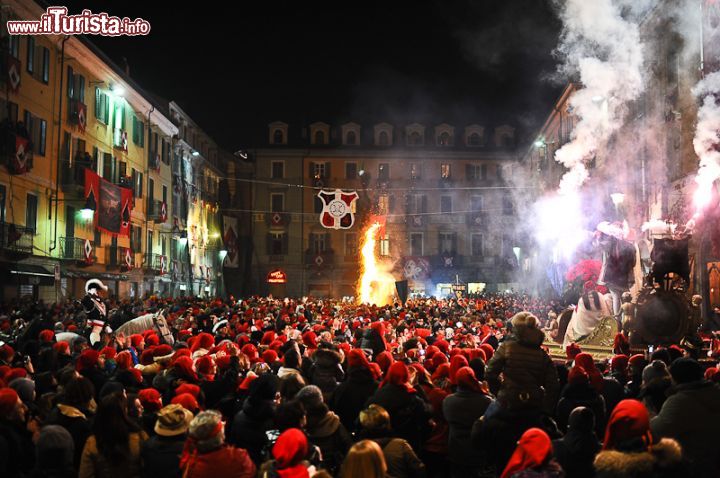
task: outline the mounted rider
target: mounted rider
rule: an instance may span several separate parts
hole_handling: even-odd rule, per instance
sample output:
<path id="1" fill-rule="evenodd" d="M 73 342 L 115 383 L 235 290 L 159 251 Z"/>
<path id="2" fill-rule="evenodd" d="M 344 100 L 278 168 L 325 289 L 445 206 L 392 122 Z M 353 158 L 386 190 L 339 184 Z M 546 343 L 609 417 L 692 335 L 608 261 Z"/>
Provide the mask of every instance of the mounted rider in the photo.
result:
<path id="1" fill-rule="evenodd" d="M 85 285 L 85 290 L 86 294 L 81 301 L 87 320 L 87 329 L 89 332 L 89 340 L 92 347 L 97 349 L 101 344 L 101 335 L 103 332 L 108 333 L 112 333 L 112 329 L 107 325 L 108 321 L 107 316 L 107 307 L 102 296 L 109 288 L 98 279 L 89 279 Z"/>

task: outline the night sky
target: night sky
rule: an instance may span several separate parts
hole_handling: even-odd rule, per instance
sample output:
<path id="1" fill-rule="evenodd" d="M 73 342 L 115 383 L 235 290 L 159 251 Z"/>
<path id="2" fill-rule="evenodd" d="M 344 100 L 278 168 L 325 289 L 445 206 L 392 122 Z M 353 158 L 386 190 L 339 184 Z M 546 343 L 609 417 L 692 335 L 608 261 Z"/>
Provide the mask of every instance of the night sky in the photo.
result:
<path id="1" fill-rule="evenodd" d="M 490 127 L 508 121 L 529 135 L 543 122 L 563 86 L 545 79 L 556 70 L 553 54 L 560 25 L 547 0 L 520 0 L 340 2 L 234 2 L 235 10 L 226 9 L 230 2 L 165 2 L 146 0 L 125 4 L 105 1 L 63 2 L 75 14 L 84 8 L 130 18 L 142 17 L 152 23 L 149 37 L 89 37 L 120 65 L 126 57 L 133 77 L 142 87 L 163 97 L 176 100 L 206 132 L 228 150 L 259 145 L 266 140 L 266 123 L 275 120 L 306 124 L 321 120 L 333 124 L 352 119 L 368 125 L 379 121 L 466 124 L 476 122 Z"/>

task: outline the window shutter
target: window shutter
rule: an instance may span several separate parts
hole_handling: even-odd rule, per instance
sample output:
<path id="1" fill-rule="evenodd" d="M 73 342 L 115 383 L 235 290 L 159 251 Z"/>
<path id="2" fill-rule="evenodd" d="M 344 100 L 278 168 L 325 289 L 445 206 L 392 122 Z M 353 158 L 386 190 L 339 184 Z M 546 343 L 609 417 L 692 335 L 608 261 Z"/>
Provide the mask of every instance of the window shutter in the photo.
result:
<path id="1" fill-rule="evenodd" d="M 272 248 L 273 238 L 272 234 L 268 233 L 267 232 L 266 239 L 266 251 L 267 255 L 272 255 Z"/>
<path id="2" fill-rule="evenodd" d="M 466 164 L 466 178 L 467 180 L 474 179 L 473 174 L 472 165 L 470 164 Z"/>
<path id="3" fill-rule="evenodd" d="M 326 162 L 325 165 L 325 173 L 323 178 L 325 179 L 329 179 L 331 176 L 331 162 Z"/>
<path id="4" fill-rule="evenodd" d="M 137 120 L 136 116 L 133 115 L 132 120 L 132 139 L 134 144 L 138 144 L 138 137 Z"/>
<path id="5" fill-rule="evenodd" d="M 127 172 L 127 163 L 123 161 L 120 161 L 119 164 L 119 175 L 122 177 L 126 176 Z"/>
<path id="6" fill-rule="evenodd" d="M 101 101 L 101 95 L 100 90 L 97 86 L 95 89 L 95 117 L 99 119 L 100 119 L 100 115 L 101 107 L 100 103 Z"/>
<path id="7" fill-rule="evenodd" d="M 308 165 L 308 176 L 310 179 L 314 179 L 315 164 L 314 162 L 310 162 Z"/>
<path id="8" fill-rule="evenodd" d="M 67 94 L 68 98 L 72 99 L 74 96 L 74 74 L 73 69 L 71 66 L 67 66 Z"/>
<path id="9" fill-rule="evenodd" d="M 289 235 L 287 234 L 282 234 L 282 252 L 283 254 L 287 254 L 288 253 Z"/>

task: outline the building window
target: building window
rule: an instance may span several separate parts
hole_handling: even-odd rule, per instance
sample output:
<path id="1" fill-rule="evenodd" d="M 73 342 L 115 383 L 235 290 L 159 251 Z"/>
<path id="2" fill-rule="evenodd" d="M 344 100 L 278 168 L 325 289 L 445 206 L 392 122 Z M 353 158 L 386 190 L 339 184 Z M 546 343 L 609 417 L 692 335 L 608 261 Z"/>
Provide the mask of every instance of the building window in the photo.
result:
<path id="1" fill-rule="evenodd" d="M 356 256 L 358 253 L 358 248 L 357 233 L 351 232 L 347 232 L 345 235 L 345 256 Z"/>
<path id="2" fill-rule="evenodd" d="M 447 163 L 443 163 L 445 164 L 441 164 L 441 178 L 444 179 L 449 179 L 451 176 L 451 165 Z"/>
<path id="3" fill-rule="evenodd" d="M 438 146 L 450 146 L 451 144 L 451 137 L 449 133 L 447 132 L 442 132 L 438 137 L 438 138 L 437 142 Z"/>
<path id="4" fill-rule="evenodd" d="M 503 212 L 504 215 L 513 215 L 514 213 L 514 207 L 512 199 L 510 195 L 506 193 L 503 196 L 502 200 Z"/>
<path id="5" fill-rule="evenodd" d="M 349 131 L 346 135 L 346 144 L 349 145 L 355 145 L 357 144 L 357 140 L 356 133 L 353 131 Z"/>
<path id="6" fill-rule="evenodd" d="M 271 201 L 271 212 L 284 212 L 284 197 L 285 197 L 284 193 L 271 193 L 270 197 Z"/>
<path id="7" fill-rule="evenodd" d="M 322 162 L 316 162 L 318 163 L 313 163 L 313 177 L 316 179 L 325 178 L 326 176 L 327 166 L 326 168 L 326 163 Z"/>
<path id="8" fill-rule="evenodd" d="M 390 205 L 389 196 L 386 194 L 382 194 L 378 196 L 378 214 L 383 215 L 384 215 L 389 213 Z"/>
<path id="9" fill-rule="evenodd" d="M 427 213 L 427 195 L 416 195 L 418 194 L 408 196 L 408 214 L 422 214 Z"/>
<path id="10" fill-rule="evenodd" d="M 286 246 L 285 235 L 282 231 L 277 233 L 269 233 L 268 250 L 269 255 L 284 255 L 286 252 Z"/>
<path id="11" fill-rule="evenodd" d="M 357 163 L 351 162 L 346 162 L 345 165 L 345 175 L 346 179 L 356 179 L 357 177 Z"/>
<path id="12" fill-rule="evenodd" d="M 0 184 L 0 223 L 5 223 L 6 213 L 6 195 L 7 193 L 6 186 L 2 184 Z"/>
<path id="13" fill-rule="evenodd" d="M 25 227 L 34 233 L 36 232 L 37 224 L 38 204 L 38 200 L 37 196 L 28 193 L 26 197 L 26 210 Z"/>
<path id="14" fill-rule="evenodd" d="M 46 121 L 33 115 L 33 114 L 26 110 L 24 116 L 24 125 L 29 135 L 29 139 L 34 143 L 34 152 L 41 156 L 45 156 L 46 150 L 47 125 Z"/>
<path id="15" fill-rule="evenodd" d="M 144 147 L 144 141 L 145 125 L 140 119 L 133 115 L 133 133 L 132 131 L 133 138 L 133 142 L 140 147 Z"/>
<path id="16" fill-rule="evenodd" d="M 385 257 L 390 256 L 390 242 L 389 237 L 387 234 L 379 240 L 379 252 L 380 256 L 384 256 Z"/>
<path id="17" fill-rule="evenodd" d="M 411 256 L 423 256 L 423 233 L 410 233 L 410 250 Z"/>
<path id="18" fill-rule="evenodd" d="M 325 252 L 327 247 L 327 243 L 326 238 L 327 234 L 323 233 L 319 234 L 315 234 L 311 233 L 309 239 L 310 249 L 313 254 L 319 254 Z"/>
<path id="19" fill-rule="evenodd" d="M 143 185 L 143 173 L 138 171 L 137 172 L 133 167 L 132 172 L 133 194 L 135 198 L 141 198 L 143 194 L 142 195 Z"/>
<path id="20" fill-rule="evenodd" d="M 483 236 L 480 234 L 471 234 L 471 255 L 474 257 L 479 257 L 483 256 Z"/>
<path id="21" fill-rule="evenodd" d="M 447 232 L 439 232 L 439 240 L 438 253 L 446 255 L 454 255 L 456 247 L 456 237 L 455 233 Z"/>
<path id="22" fill-rule="evenodd" d="M 35 64 L 34 60 L 35 58 L 35 38 L 32 36 L 28 36 L 27 39 L 26 65 L 27 72 L 31 74 L 34 72 Z"/>
<path id="23" fill-rule="evenodd" d="M 284 165 L 285 165 L 284 161 L 271 161 L 271 178 L 276 179 L 284 179 Z"/>
<path id="24" fill-rule="evenodd" d="M 387 146 L 390 144 L 389 140 L 389 136 L 387 132 L 385 131 L 381 131 L 378 136 L 378 144 L 381 146 Z"/>
<path id="25" fill-rule="evenodd" d="M 284 136 L 282 130 L 278 129 L 276 129 L 273 134 L 273 144 L 283 144 L 284 142 Z"/>
<path id="26" fill-rule="evenodd" d="M 440 212 L 443 213 L 452 213 L 452 197 L 450 196 L 441 196 L 440 201 Z"/>
<path id="27" fill-rule="evenodd" d="M 416 180 L 421 178 L 421 169 L 420 164 L 416 163 L 411 163 L 410 166 L 410 175 L 411 179 Z"/>
<path id="28" fill-rule="evenodd" d="M 109 109 L 110 103 L 108 95 L 101 90 L 100 88 L 96 87 L 95 104 L 95 117 L 101 122 L 107 125 L 109 122 Z"/>
<path id="29" fill-rule="evenodd" d="M 378 166 L 378 179 L 381 180 L 388 180 L 389 178 L 389 171 L 390 173 L 389 163 L 380 163 Z"/>
<path id="30" fill-rule="evenodd" d="M 422 138 L 419 132 L 416 131 L 409 134 L 408 139 L 408 145 L 413 146 L 418 146 L 422 145 Z"/>
<path id="31" fill-rule="evenodd" d="M 19 51 L 20 47 L 20 35 L 9 35 L 9 51 L 12 56 L 17 59 L 20 59 L 20 55 Z"/>
<path id="32" fill-rule="evenodd" d="M 46 84 L 50 83 L 49 82 L 50 66 L 50 53 L 49 49 L 45 47 L 41 47 L 42 53 L 42 67 L 41 74 L 42 82 Z"/>
<path id="33" fill-rule="evenodd" d="M 477 133 L 471 133 L 468 137 L 468 138 L 467 142 L 468 146 L 481 146 L 481 136 Z"/>
<path id="34" fill-rule="evenodd" d="M 485 180 L 487 175 L 487 165 L 473 164 L 468 164 L 467 167 L 467 175 L 469 180 Z"/>
<path id="35" fill-rule="evenodd" d="M 131 226 L 130 249 L 134 252 L 132 253 L 138 252 L 142 252 L 142 229 L 140 226 L 133 225 Z"/>
<path id="36" fill-rule="evenodd" d="M 479 195 L 473 195 L 471 198 L 471 211 L 474 212 L 479 212 L 483 211 L 483 196 Z"/>
<path id="37" fill-rule="evenodd" d="M 319 145 L 325 144 L 325 135 L 323 131 L 316 131 L 314 135 L 314 144 Z"/>

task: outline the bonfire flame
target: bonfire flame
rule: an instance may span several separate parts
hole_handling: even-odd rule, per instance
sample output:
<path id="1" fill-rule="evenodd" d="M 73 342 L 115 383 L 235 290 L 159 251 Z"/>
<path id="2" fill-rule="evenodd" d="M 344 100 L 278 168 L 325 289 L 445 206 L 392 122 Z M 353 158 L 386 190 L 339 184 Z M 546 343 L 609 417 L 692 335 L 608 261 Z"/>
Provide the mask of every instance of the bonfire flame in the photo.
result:
<path id="1" fill-rule="evenodd" d="M 360 303 L 375 304 L 379 306 L 383 306 L 392 303 L 394 295 L 394 277 L 387 271 L 388 267 L 384 264 L 378 262 L 375 255 L 376 247 L 376 238 L 381 225 L 376 222 L 369 227 L 363 234 L 363 241 L 361 250 L 362 262 L 362 274 L 357 289 L 357 295 Z"/>

